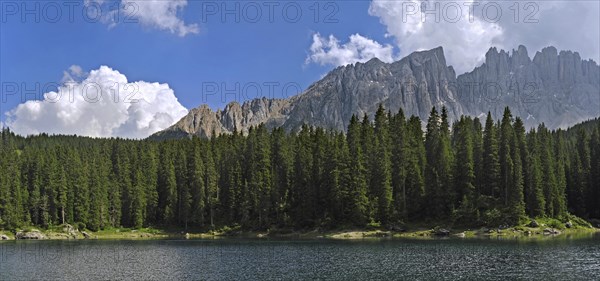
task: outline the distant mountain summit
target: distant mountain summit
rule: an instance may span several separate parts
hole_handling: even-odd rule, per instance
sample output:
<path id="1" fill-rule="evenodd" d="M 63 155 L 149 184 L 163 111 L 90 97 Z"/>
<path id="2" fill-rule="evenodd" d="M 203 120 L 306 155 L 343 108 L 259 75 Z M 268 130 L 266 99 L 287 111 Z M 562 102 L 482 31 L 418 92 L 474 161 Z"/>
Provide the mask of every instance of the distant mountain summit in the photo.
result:
<path id="1" fill-rule="evenodd" d="M 364 63 L 357 63 L 336 68 L 299 95 L 286 99 L 271 99 L 263 98 L 247 101 L 242 104 L 231 102 L 222 110 L 213 111 L 206 105 L 190 110 L 189 114 L 172 126 L 150 137 L 156 139 L 189 137 L 193 135 L 208 137 L 237 130 L 246 133 L 251 126 L 263 123 L 269 128 L 282 127 L 289 131 L 295 131 L 304 124 L 341 131 L 345 130 L 352 115 L 362 116 L 366 114 L 372 117 L 380 103 L 395 114 L 401 107 L 407 115 L 415 115 L 426 121 L 432 107 L 447 106 L 451 121 L 464 114 L 482 118 L 489 110 L 495 118 L 500 118 L 504 107 L 509 106 L 514 115 L 522 118 L 529 128 L 544 122 L 550 128 L 565 127 L 600 115 L 600 68 L 593 60 L 582 60 L 578 53 L 569 51 L 558 52 L 553 46 L 545 48 L 531 59 L 523 45 L 511 53 L 492 48 L 487 52 L 485 63 L 470 72 L 457 76 L 452 66 L 447 65 L 442 47 L 413 53 L 398 61 L 391 63 L 385 63 L 376 58 Z"/>
<path id="2" fill-rule="evenodd" d="M 501 118 L 504 107 L 509 106 L 513 114 L 522 118 L 528 128 L 544 122 L 548 128 L 565 128 L 576 123 L 595 117 L 600 116 L 600 69 L 596 62 L 589 60 L 582 60 L 577 52 L 565 51 L 558 53 L 555 47 L 547 47 L 536 53 L 532 60 L 528 55 L 527 50 L 524 46 L 519 46 L 517 50 L 513 50 L 511 54 L 493 47 L 487 52 L 485 63 L 472 71 L 458 76 L 457 80 L 460 87 L 460 102 L 468 113 L 475 116 L 479 116 L 490 111 L 495 118 Z M 472 83 L 480 87 L 469 87 Z"/>

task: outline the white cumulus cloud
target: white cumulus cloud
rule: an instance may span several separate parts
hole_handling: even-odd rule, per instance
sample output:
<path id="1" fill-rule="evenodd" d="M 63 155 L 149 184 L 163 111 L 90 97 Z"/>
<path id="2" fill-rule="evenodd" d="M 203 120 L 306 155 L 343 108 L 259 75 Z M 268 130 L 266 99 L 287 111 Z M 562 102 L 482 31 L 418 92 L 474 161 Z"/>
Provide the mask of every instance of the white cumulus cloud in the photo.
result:
<path id="1" fill-rule="evenodd" d="M 371 39 L 364 37 L 359 34 L 351 35 L 348 42 L 341 44 L 335 36 L 323 37 L 318 33 L 313 34 L 313 42 L 310 48 L 310 53 L 306 59 L 306 63 L 316 63 L 322 65 L 328 65 L 337 66 L 351 64 L 358 62 L 365 62 L 375 57 L 385 62 L 390 62 L 394 61 L 393 50 L 393 46 L 389 45 L 383 45 Z"/>
<path id="2" fill-rule="evenodd" d="M 85 5 L 99 5 L 103 10 L 106 9 L 112 11 L 105 14 L 102 19 L 104 23 L 108 23 L 111 28 L 117 25 L 121 21 L 133 22 L 135 20 L 144 26 L 170 32 L 171 33 L 183 37 L 189 34 L 196 34 L 200 31 L 198 24 L 186 24 L 179 14 L 184 10 L 188 3 L 187 0 L 121 0 L 119 9 L 108 7 L 112 4 L 105 0 L 84 0 Z M 122 13 L 118 15 L 114 13 Z"/>
<path id="3" fill-rule="evenodd" d="M 402 1 L 372 0 L 369 10 L 370 14 L 379 17 L 381 22 L 387 26 L 388 35 L 394 37 L 402 55 L 407 55 L 415 51 L 430 49 L 440 46 L 444 47 L 446 57 L 459 73 L 470 69 L 484 59 L 485 52 L 491 47 L 495 39 L 502 35 L 503 30 L 498 24 L 483 20 L 476 16 L 470 17 L 469 7 L 462 4 L 471 4 L 472 1 L 459 2 L 427 1 Z M 438 11 L 447 11 L 445 15 L 440 12 L 437 23 L 435 14 L 425 13 L 426 9 L 422 9 L 422 7 L 433 10 L 439 7 Z M 449 3 L 457 6 L 443 6 Z M 456 22 L 450 22 L 455 20 L 460 17 Z"/>
<path id="4" fill-rule="evenodd" d="M 186 115 L 188 111 L 178 101 L 172 89 L 166 84 L 152 83 L 141 81 L 129 82 L 126 76 L 106 66 L 102 66 L 98 69 L 91 71 L 82 81 L 78 82 L 72 80 L 59 87 L 57 91 L 45 93 L 42 101 L 29 100 L 6 113 L 7 119 L 5 125 L 18 134 L 24 135 L 44 133 L 55 134 L 72 134 L 95 137 L 112 137 L 143 138 L 168 127 Z M 76 72 L 81 69 L 71 67 L 70 72 Z"/>
<path id="5" fill-rule="evenodd" d="M 196 34 L 199 32 L 199 28 L 197 24 L 187 24 L 178 16 L 178 12 L 182 11 L 187 5 L 187 0 L 123 0 L 124 3 L 135 6 L 137 11 L 131 15 L 135 17 L 144 25 L 167 31 L 182 37 L 191 34 Z"/>

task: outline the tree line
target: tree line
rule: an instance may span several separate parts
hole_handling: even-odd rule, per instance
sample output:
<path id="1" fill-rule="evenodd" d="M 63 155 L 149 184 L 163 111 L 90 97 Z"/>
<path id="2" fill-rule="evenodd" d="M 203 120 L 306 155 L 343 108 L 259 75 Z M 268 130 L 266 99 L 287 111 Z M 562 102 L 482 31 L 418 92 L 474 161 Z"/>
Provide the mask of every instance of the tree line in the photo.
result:
<path id="1" fill-rule="evenodd" d="M 514 118 L 506 107 L 502 120 L 494 121 L 489 113 L 483 125 L 478 118 L 463 116 L 450 126 L 445 107 L 439 112 L 433 107 L 424 132 L 421 119 L 414 116 L 407 118 L 402 111 L 392 114 L 380 106 L 373 118 L 353 116 L 345 133 L 304 126 L 298 133 L 287 133 L 281 128 L 269 130 L 263 125 L 251 128 L 246 136 L 236 133 L 205 139 L 198 138 L 163 141 L 89 138 L 73 136 L 18 136 L 6 128 L 1 131 L 0 165 L 0 228 L 11 229 L 31 225 L 46 227 L 67 223 L 82 225 L 94 231 L 111 227 L 169 227 L 209 229 L 214 227 L 238 225 L 245 229 L 388 226 L 410 222 L 445 222 L 473 226 L 515 225 L 529 218 L 550 217 L 565 220 L 572 214 L 586 218 L 600 218 L 600 122 L 596 120 L 585 128 L 551 131 L 542 124 L 527 132 L 520 117 Z"/>

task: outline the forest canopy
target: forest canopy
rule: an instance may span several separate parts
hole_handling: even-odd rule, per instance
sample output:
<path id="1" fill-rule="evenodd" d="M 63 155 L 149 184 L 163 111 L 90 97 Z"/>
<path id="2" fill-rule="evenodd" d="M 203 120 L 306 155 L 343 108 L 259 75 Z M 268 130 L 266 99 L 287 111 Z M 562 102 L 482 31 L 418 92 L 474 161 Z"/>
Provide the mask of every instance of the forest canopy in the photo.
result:
<path id="1" fill-rule="evenodd" d="M 402 111 L 393 114 L 380 107 L 372 120 L 366 116 L 353 116 L 345 133 L 304 126 L 298 133 L 289 133 L 280 128 L 270 130 L 262 125 L 252 128 L 246 136 L 236 133 L 205 139 L 197 138 L 165 141 L 85 138 L 74 136 L 17 136 L 6 128 L 1 131 L 0 164 L 0 228 L 11 229 L 31 225 L 46 227 L 66 223 L 82 225 L 94 231 L 110 227 L 156 227 L 205 228 L 238 225 L 245 229 L 292 228 L 296 229 L 317 228 L 364 227 L 369 224 L 388 226 L 400 223 L 424 221 L 443 221 L 472 226 L 516 225 L 530 218 L 548 217 L 566 220 L 570 213 L 585 218 L 600 218 L 600 123 L 598 119 L 569 130 L 549 130 L 543 124 L 527 132 L 521 119 L 513 117 L 507 107 L 501 120 L 492 120 L 490 113 L 485 120 L 464 116 L 450 125 L 446 110 L 433 108 L 424 131 L 420 119 L 414 116 L 407 118 Z"/>

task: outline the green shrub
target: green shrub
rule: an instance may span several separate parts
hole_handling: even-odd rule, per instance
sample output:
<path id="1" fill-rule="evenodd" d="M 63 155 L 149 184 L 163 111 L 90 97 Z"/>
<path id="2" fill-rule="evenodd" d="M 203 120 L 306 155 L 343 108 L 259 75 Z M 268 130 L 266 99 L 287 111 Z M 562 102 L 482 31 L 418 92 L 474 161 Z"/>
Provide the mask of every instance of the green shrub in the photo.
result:
<path id="1" fill-rule="evenodd" d="M 372 221 L 368 223 L 366 227 L 368 231 L 369 230 L 373 230 L 380 229 L 381 227 L 381 223 L 379 222 Z"/>
<path id="2" fill-rule="evenodd" d="M 26 226 L 24 227 L 23 227 L 22 231 L 26 232 L 30 232 L 36 229 L 37 228 L 35 228 L 31 226 Z"/>
<path id="3" fill-rule="evenodd" d="M 227 235 L 240 230 L 241 228 L 241 226 L 237 224 L 235 224 L 231 226 L 227 226 L 227 225 L 222 227 L 215 232 L 220 233 Z"/>
<path id="4" fill-rule="evenodd" d="M 558 220 L 553 218 L 548 218 L 550 219 L 546 219 L 546 225 L 549 227 L 557 229 L 564 229 L 564 223 Z"/>
<path id="5" fill-rule="evenodd" d="M 515 229 L 513 230 L 521 231 L 525 231 L 526 229 L 522 226 L 517 226 L 513 228 Z"/>
<path id="6" fill-rule="evenodd" d="M 590 223 L 581 218 L 574 215 L 568 214 L 570 215 L 567 215 L 568 220 L 570 220 L 574 226 L 575 226 L 590 228 L 593 226 Z"/>
<path id="7" fill-rule="evenodd" d="M 498 209 L 494 208 L 495 209 L 491 209 L 484 212 L 482 220 L 485 225 L 493 227 L 496 227 L 500 225 L 504 224 L 504 218 L 502 214 Z"/>

